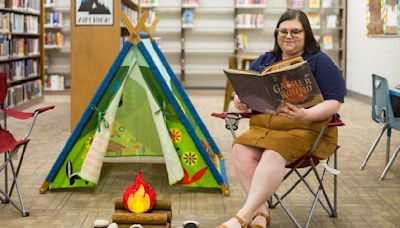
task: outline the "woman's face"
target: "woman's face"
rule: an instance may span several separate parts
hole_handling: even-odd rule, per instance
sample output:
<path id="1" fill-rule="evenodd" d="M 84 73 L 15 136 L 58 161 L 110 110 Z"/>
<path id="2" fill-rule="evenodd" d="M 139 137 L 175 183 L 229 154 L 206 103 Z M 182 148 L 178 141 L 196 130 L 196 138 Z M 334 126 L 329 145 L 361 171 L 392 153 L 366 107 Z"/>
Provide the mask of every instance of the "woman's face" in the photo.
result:
<path id="1" fill-rule="evenodd" d="M 283 53 L 282 53 L 284 57 L 292 57 L 297 56 L 302 54 L 304 50 L 305 41 L 305 37 L 302 24 L 301 24 L 299 20 L 295 19 L 291 20 L 287 20 L 280 23 L 277 36 L 278 44 L 282 50 Z"/>

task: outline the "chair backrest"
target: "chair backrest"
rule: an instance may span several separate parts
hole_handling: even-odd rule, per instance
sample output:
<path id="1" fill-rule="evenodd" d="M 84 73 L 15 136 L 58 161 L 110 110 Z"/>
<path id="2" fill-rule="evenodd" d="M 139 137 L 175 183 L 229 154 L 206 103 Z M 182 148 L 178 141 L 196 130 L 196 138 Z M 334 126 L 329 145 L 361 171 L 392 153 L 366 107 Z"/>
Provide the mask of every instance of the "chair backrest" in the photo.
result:
<path id="1" fill-rule="evenodd" d="M 372 119 L 376 121 L 377 122 L 384 123 L 388 123 L 392 120 L 394 119 L 393 109 L 391 104 L 390 97 L 388 82 L 386 78 L 373 74 L 372 77 L 372 88 L 373 92 L 372 99 Z"/>
<path id="2" fill-rule="evenodd" d="M 7 74 L 4 72 L 0 72 L 0 106 L 1 108 L 4 107 L 4 103 L 7 93 Z"/>

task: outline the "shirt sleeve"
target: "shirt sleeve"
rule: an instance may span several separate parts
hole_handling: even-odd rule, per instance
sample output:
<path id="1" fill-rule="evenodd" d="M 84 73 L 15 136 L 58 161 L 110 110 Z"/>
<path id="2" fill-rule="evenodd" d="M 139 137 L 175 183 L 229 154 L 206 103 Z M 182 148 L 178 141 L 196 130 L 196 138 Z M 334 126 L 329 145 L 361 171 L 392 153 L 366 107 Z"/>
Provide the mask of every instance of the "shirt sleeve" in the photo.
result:
<path id="1" fill-rule="evenodd" d="M 336 100 L 342 103 L 344 102 L 345 90 L 345 84 L 344 79 L 342 74 L 338 68 L 328 56 L 322 53 L 316 60 L 315 65 L 315 78 L 319 86 L 324 99 L 325 100 Z"/>
<path id="2" fill-rule="evenodd" d="M 257 59 L 252 62 L 250 66 L 250 70 L 254 71 L 258 71 L 259 72 L 262 65 L 263 65 L 264 59 L 266 54 L 261 54 L 263 55 L 260 55 Z"/>

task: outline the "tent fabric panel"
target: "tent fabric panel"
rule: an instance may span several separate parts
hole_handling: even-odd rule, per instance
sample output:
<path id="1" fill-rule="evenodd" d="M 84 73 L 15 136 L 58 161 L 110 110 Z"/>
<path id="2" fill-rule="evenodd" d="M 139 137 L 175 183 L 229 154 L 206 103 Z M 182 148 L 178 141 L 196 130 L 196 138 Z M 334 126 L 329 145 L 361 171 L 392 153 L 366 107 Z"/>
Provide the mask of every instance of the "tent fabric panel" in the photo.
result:
<path id="1" fill-rule="evenodd" d="M 199 116 L 197 112 L 189 98 L 185 92 L 182 86 L 176 77 L 171 67 L 168 63 L 165 57 L 154 40 L 153 39 L 152 44 L 154 49 L 158 55 L 161 61 L 165 67 L 170 77 L 172 83 L 178 91 L 184 102 L 188 107 L 190 112 L 198 125 L 210 144 L 211 148 L 212 148 L 213 152 L 217 154 L 220 150 L 211 136 L 208 130 L 203 122 Z"/>
<path id="2" fill-rule="evenodd" d="M 100 99 L 107 88 L 114 75 L 123 61 L 126 55 L 131 48 L 132 44 L 128 42 L 125 42 L 122 49 L 108 72 L 105 78 L 96 92 L 95 95 L 77 125 L 73 131 L 66 144 L 53 166 L 45 180 L 49 183 L 51 183 L 57 174 L 58 171 L 64 162 L 70 150 L 77 140 L 83 129 L 85 124 L 93 113 L 93 111 L 90 107 L 91 104 L 97 104 Z"/>
<path id="3" fill-rule="evenodd" d="M 224 181 L 221 177 L 217 169 L 213 164 L 210 157 L 205 150 L 201 142 L 195 132 L 189 121 L 181 109 L 172 92 L 168 86 L 155 63 L 151 58 L 151 56 L 146 47 L 144 43 L 142 43 L 146 40 L 142 40 L 138 45 L 138 47 L 149 65 L 151 69 L 158 81 L 163 90 L 176 111 L 181 121 L 192 138 L 200 153 L 207 164 L 210 170 L 218 184 L 224 183 Z"/>
<path id="4" fill-rule="evenodd" d="M 97 183 L 100 177 L 100 174 L 103 163 L 105 153 L 108 146 L 112 131 L 112 124 L 115 118 L 121 98 L 122 92 L 126 81 L 126 77 L 122 83 L 115 95 L 110 102 L 109 106 L 105 112 L 104 121 L 106 122 L 100 123 L 98 130 L 96 127 L 96 133 L 90 145 L 90 148 L 86 156 L 80 169 L 79 176 L 83 179 L 92 182 Z"/>

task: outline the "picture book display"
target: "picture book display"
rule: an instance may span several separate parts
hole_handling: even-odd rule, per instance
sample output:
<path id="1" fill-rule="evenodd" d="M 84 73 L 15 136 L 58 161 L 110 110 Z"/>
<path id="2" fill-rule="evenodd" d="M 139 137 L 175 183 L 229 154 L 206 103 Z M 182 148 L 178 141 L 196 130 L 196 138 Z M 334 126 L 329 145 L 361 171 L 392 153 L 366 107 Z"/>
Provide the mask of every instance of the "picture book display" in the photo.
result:
<path id="1" fill-rule="evenodd" d="M 280 109 L 287 103 L 293 104 L 299 107 L 310 107 L 323 101 L 323 97 L 311 71 L 307 61 L 298 61 L 303 59 L 300 57 L 286 61 L 281 61 L 265 69 L 261 74 L 255 71 L 231 69 L 224 70 L 235 91 L 243 103 L 247 104 L 251 109 L 262 113 L 266 113 L 274 115 L 278 114 Z"/>

